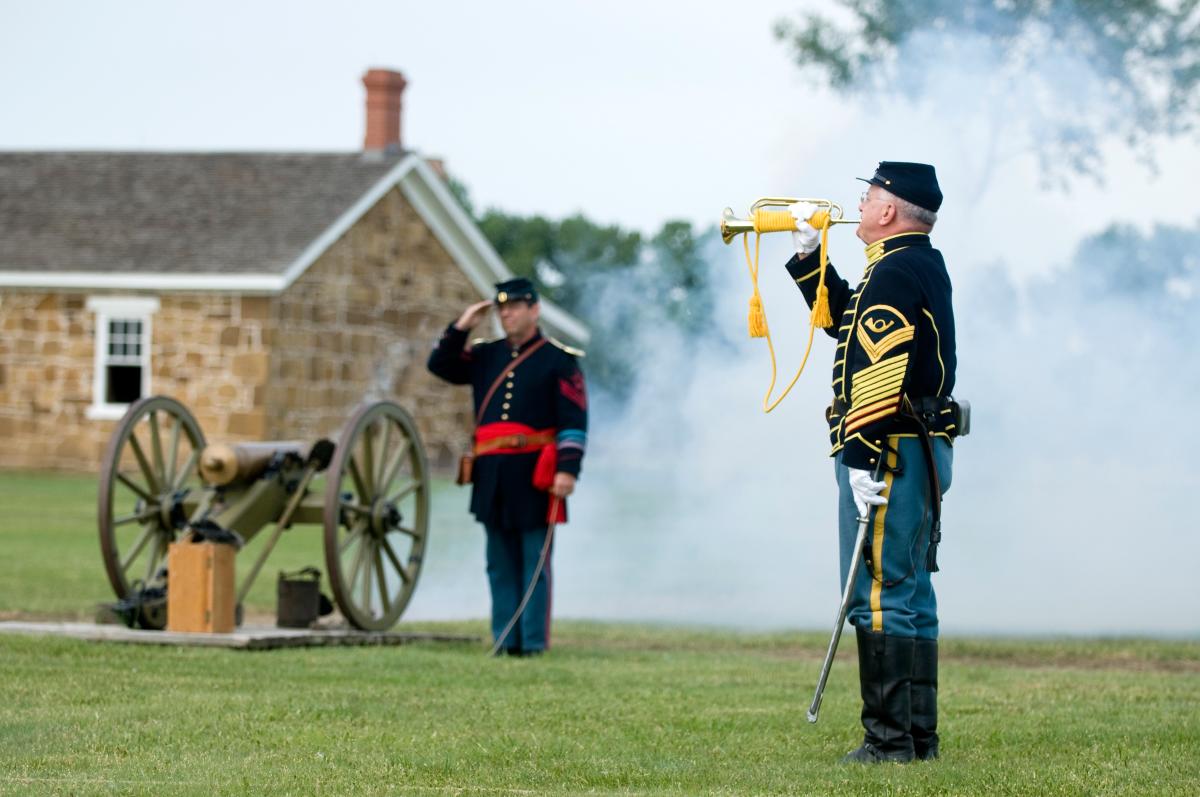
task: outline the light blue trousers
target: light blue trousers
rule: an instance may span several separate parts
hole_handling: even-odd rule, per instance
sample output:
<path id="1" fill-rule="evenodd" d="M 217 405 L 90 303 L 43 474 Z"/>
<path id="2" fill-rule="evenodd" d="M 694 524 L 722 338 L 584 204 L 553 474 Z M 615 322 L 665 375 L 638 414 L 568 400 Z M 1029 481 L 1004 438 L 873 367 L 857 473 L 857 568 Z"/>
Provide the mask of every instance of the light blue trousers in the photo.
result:
<path id="1" fill-rule="evenodd" d="M 882 494 L 888 498 L 888 505 L 870 508 L 867 543 L 871 556 L 870 567 L 865 558 L 858 572 L 848 615 L 850 623 L 858 628 L 903 637 L 938 639 L 937 604 L 930 573 L 924 568 L 932 518 L 929 483 L 923 448 L 917 437 L 888 437 L 888 444 L 899 452 L 889 455 L 889 464 L 895 463 L 898 470 L 882 477 L 889 486 Z M 841 585 L 844 590 L 858 528 L 858 516 L 849 482 L 849 469 L 843 465 L 840 452 L 834 459 L 839 491 L 839 520 Z M 937 438 L 932 443 L 943 495 L 949 489 L 952 476 L 953 449 L 944 438 Z"/>

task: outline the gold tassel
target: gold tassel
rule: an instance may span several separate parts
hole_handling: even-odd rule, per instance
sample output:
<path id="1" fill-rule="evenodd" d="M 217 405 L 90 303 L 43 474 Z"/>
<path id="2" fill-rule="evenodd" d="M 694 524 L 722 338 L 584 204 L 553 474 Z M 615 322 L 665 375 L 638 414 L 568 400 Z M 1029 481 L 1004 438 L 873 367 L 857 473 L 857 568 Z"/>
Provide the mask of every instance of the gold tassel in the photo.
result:
<path id="1" fill-rule="evenodd" d="M 764 308 L 759 294 L 755 292 L 750 299 L 750 303 L 748 319 L 748 328 L 750 337 L 761 338 L 767 336 L 767 325 Z"/>
<path id="2" fill-rule="evenodd" d="M 815 326 L 826 329 L 832 326 L 833 322 L 830 309 L 829 302 L 828 288 L 824 284 L 818 285 L 817 297 L 812 310 L 812 322 Z"/>

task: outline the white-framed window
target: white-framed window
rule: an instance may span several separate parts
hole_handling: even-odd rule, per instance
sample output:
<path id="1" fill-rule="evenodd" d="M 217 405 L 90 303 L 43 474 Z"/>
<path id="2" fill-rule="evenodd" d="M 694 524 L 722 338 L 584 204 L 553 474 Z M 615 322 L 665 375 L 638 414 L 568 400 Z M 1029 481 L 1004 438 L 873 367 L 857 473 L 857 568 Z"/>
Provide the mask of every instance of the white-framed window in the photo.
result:
<path id="1" fill-rule="evenodd" d="M 86 308 L 96 314 L 93 392 L 93 401 L 87 412 L 89 419 L 113 419 L 121 417 L 132 402 L 151 394 L 151 318 L 161 305 L 156 297 L 89 297 Z"/>

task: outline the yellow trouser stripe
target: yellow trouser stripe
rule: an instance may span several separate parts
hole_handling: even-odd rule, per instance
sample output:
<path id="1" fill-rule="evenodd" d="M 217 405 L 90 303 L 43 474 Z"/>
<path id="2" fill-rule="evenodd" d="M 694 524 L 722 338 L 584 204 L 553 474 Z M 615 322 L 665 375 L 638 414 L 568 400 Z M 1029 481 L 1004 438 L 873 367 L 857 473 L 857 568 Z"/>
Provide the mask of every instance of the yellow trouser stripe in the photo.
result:
<path id="1" fill-rule="evenodd" d="M 884 630 L 881 600 L 882 587 L 884 578 L 883 564 L 884 533 L 888 504 L 877 506 L 874 522 L 872 547 L 874 563 L 874 576 L 871 589 L 870 604 L 873 631 L 880 632 Z M 888 472 L 884 474 L 883 480 L 887 486 L 880 494 L 889 498 L 894 476 L 890 469 L 895 467 L 897 463 L 896 452 L 889 450 L 887 456 Z M 898 440 L 893 436 L 889 436 L 889 446 L 893 449 L 898 448 Z"/>

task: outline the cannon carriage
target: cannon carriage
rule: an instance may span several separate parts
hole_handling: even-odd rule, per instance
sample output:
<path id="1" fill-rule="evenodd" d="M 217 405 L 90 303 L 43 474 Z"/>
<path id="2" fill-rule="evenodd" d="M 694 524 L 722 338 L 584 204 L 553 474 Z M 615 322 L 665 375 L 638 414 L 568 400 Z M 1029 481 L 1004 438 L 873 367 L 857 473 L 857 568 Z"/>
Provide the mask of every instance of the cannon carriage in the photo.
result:
<path id="1" fill-rule="evenodd" d="M 159 611 L 139 611 L 143 626 L 161 628 L 165 623 L 165 597 L 169 590 L 168 545 L 190 534 L 241 544 L 268 530 L 266 541 L 236 588 L 238 610 L 282 534 L 298 532 L 297 526 L 319 526 L 322 532 L 325 568 L 335 604 L 349 623 L 362 630 L 383 631 L 396 623 L 408 605 L 419 577 L 429 529 L 430 483 L 425 452 L 412 417 L 396 403 L 383 401 L 361 405 L 345 424 L 337 441 L 323 439 L 308 443 L 291 441 L 209 446 L 196 419 L 182 403 L 161 395 L 134 402 L 113 431 L 104 456 L 99 484 L 98 515 L 102 557 L 111 586 L 120 600 L 159 602 Z"/>

